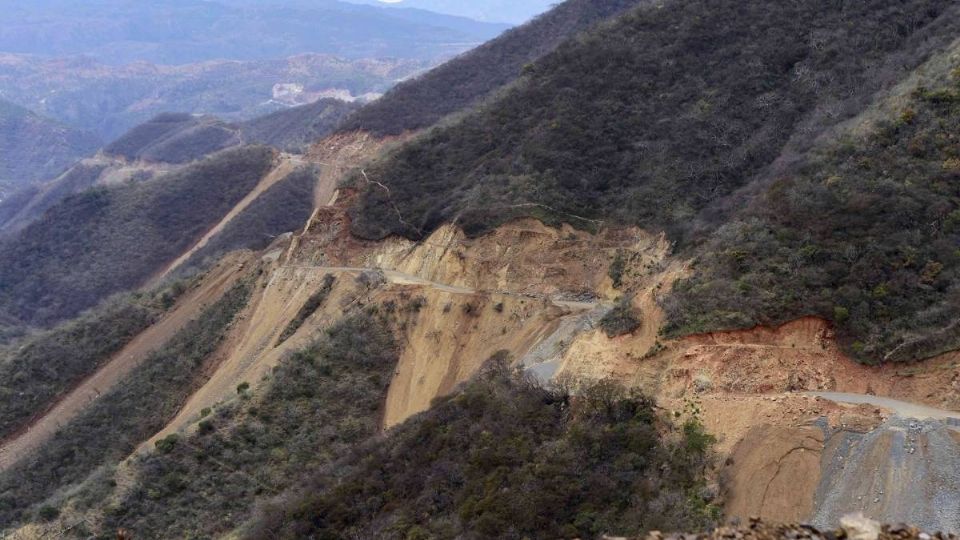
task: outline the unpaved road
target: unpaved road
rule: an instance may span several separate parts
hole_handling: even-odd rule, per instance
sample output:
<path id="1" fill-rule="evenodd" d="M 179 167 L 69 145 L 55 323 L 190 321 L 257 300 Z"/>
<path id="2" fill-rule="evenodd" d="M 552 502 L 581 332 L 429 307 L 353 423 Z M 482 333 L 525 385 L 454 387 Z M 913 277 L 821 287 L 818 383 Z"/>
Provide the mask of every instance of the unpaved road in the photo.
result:
<path id="1" fill-rule="evenodd" d="M 148 357 L 150 353 L 161 347 L 189 322 L 197 317 L 203 309 L 218 299 L 234 283 L 241 273 L 237 264 L 222 263 L 222 268 L 218 269 L 195 290 L 187 293 L 167 315 L 136 337 L 104 364 L 100 369 L 61 399 L 47 413 L 11 439 L 0 443 L 0 472 L 4 471 L 17 461 L 35 452 L 61 428 L 84 411 L 88 406 L 121 382 Z"/>
<path id="2" fill-rule="evenodd" d="M 350 273 L 359 274 L 365 272 L 381 272 L 389 283 L 401 285 L 416 285 L 428 287 L 441 291 L 456 294 L 470 295 L 475 294 L 485 294 L 547 300 L 560 307 L 564 307 L 574 310 L 590 310 L 602 303 L 598 301 L 575 301 L 558 299 L 539 295 L 518 293 L 507 291 L 490 291 L 441 283 L 429 280 L 413 275 L 393 270 L 377 268 L 349 267 L 335 267 L 300 265 L 285 265 L 286 268 L 300 268 L 335 274 L 340 273 Z"/>
<path id="3" fill-rule="evenodd" d="M 208 244 L 213 237 L 222 232 L 225 227 L 247 208 L 266 191 L 285 178 L 305 163 L 301 156 L 289 154 L 283 154 L 278 157 L 275 167 L 257 185 L 199 240 L 188 250 L 182 254 L 161 272 L 154 282 L 158 282 L 185 263 L 196 253 Z"/>
<path id="4" fill-rule="evenodd" d="M 807 392 L 806 395 L 814 396 L 840 403 L 861 404 L 868 404 L 887 409 L 899 416 L 905 418 L 912 418 L 920 420 L 933 419 L 937 420 L 960 419 L 960 412 L 944 410 L 878 396 L 837 392 Z"/>

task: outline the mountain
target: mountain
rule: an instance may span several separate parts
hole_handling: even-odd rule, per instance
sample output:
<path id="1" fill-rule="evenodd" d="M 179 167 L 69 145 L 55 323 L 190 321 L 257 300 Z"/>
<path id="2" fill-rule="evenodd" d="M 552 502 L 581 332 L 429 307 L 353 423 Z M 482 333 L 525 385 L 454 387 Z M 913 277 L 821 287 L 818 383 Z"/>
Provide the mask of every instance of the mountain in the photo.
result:
<path id="1" fill-rule="evenodd" d="M 438 127 L 366 169 L 365 174 L 388 189 L 368 188 L 362 204 L 353 212 L 352 231 L 367 239 L 396 234 L 421 239 L 445 222 L 455 221 L 470 235 L 484 234 L 506 221 L 524 216 L 585 227 L 634 225 L 666 232 L 683 247 L 700 243 L 702 233 L 731 218 L 731 209 L 757 205 L 729 203 L 728 197 L 747 189 L 762 190 L 777 179 L 789 185 L 800 177 L 794 157 L 810 151 L 817 138 L 864 109 L 873 93 L 896 82 L 905 69 L 915 69 L 957 34 L 952 4 L 922 1 L 910 9 L 883 0 L 854 7 L 770 9 L 761 3 L 718 6 L 685 1 L 668 9 L 639 9 L 576 40 L 569 41 L 525 70 L 525 76 L 493 101 L 449 125 Z M 738 294 L 726 296 L 708 324 L 683 323 L 683 332 L 726 329 L 814 314 L 834 320 L 852 309 L 858 316 L 839 327 L 848 346 L 884 358 L 922 332 L 942 345 L 915 351 L 936 352 L 959 342 L 949 321 L 955 320 L 949 276 L 939 292 L 925 290 L 924 267 L 950 269 L 955 262 L 948 256 L 919 252 L 908 277 L 900 268 L 891 243 L 868 266 L 891 270 L 865 280 L 824 268 L 817 257 L 806 258 L 814 275 L 807 282 L 816 292 L 785 286 L 774 267 Z M 906 205 L 889 211 L 906 219 L 898 225 L 919 232 L 928 218 L 909 210 L 934 194 L 916 194 L 885 202 Z M 866 226 L 848 246 L 792 246 L 797 251 L 827 249 L 840 259 L 845 248 L 861 253 L 877 232 Z M 702 309 L 703 296 L 672 310 L 682 320 Z M 711 258 L 747 247 L 736 239 L 721 252 L 690 250 Z M 835 207 L 800 213 L 824 225 L 823 215 L 846 211 Z M 810 239 L 792 226 L 773 237 Z M 714 302 L 723 294 L 690 283 Z M 943 198 L 936 206 L 945 212 L 955 204 Z M 931 314 L 922 322 L 914 316 L 917 309 Z M 837 217 L 838 228 L 858 221 Z M 932 158 L 946 164 L 950 154 Z M 813 43 L 806 28 L 817 29 Z"/>
<path id="2" fill-rule="evenodd" d="M 68 197 L 48 210 L 41 219 L 29 225 L 18 235 L 0 243 L 0 300 L 4 314 L 28 324 L 47 324 L 74 316 L 114 293 L 138 287 L 196 241 L 231 209 L 273 169 L 274 152 L 267 148 L 254 146 L 228 150 L 178 171 L 143 182 L 88 190 Z M 65 260 L 74 262 L 63 266 Z"/>
<path id="3" fill-rule="evenodd" d="M 361 101 L 377 97 L 399 81 L 429 67 L 432 63 L 416 60 L 390 59 L 371 59 L 351 60 L 325 55 L 308 54 L 283 59 L 245 62 L 215 61 L 172 67 L 141 62 L 120 66 L 111 66 L 83 57 L 52 59 L 22 55 L 0 54 L 0 95 L 25 107 L 69 125 L 95 132 L 109 142 L 137 125 L 161 113 L 176 112 L 214 115 L 229 121 L 241 121 L 326 98 Z"/>
<path id="4" fill-rule="evenodd" d="M 494 0 L 471 2 L 452 0 L 367 0 L 361 3 L 372 5 L 389 6 L 399 8 L 415 8 L 465 17 L 481 21 L 494 21 L 521 24 L 557 5 L 562 4 L 560 0 L 524 0 L 514 1 Z"/>
<path id="5" fill-rule="evenodd" d="M 14 6 L 0 14 L 0 51 L 48 56 L 86 55 L 109 64 L 122 64 L 139 61 L 161 64 L 179 65 L 218 59 L 241 60 L 261 60 L 307 53 L 322 53 L 354 59 L 395 57 L 427 60 L 460 52 L 493 37 L 505 29 L 505 25 L 471 21 L 461 18 L 414 11 L 395 12 L 387 9 L 326 0 L 295 7 L 247 4 L 230 6 L 224 3 L 186 0 L 163 0 L 146 4 L 124 0 L 101 0 L 80 3 L 70 0 L 43 0 Z"/>
<path id="6" fill-rule="evenodd" d="M 637 0 L 569 0 L 536 20 L 505 33 L 501 36 L 412 80 L 400 83 L 381 99 L 360 110 L 341 126 L 341 131 L 362 130 L 379 135 L 394 135 L 431 126 L 445 116 L 470 107 L 515 80 L 527 65 L 555 49 L 559 44 L 602 20 L 609 18 L 637 4 Z"/>
<path id="7" fill-rule="evenodd" d="M 960 127 L 960 6 L 948 0 L 672 1 L 571 1 L 361 108 L 326 102 L 296 108 L 247 124 L 189 115 L 162 115 L 121 139 L 107 159 L 143 165 L 145 155 L 174 157 L 228 131 L 297 146 L 298 155 L 259 146 L 234 146 L 134 182 L 103 183 L 59 201 L 0 246 L 0 407 L 0 524 L 9 536 L 266 538 L 517 539 L 665 537 L 656 531 L 703 530 L 732 519 L 748 525 L 710 536 L 817 536 L 815 529 L 764 523 L 805 523 L 861 538 L 916 537 L 916 529 L 960 533 L 957 423 L 960 419 L 960 203 L 957 131 Z M 898 525 L 882 529 L 850 512 Z"/>
<path id="8" fill-rule="evenodd" d="M 320 99 L 313 103 L 282 110 L 244 122 L 241 129 L 246 140 L 269 145 L 288 151 L 303 151 L 312 143 L 331 133 L 353 112 L 360 108 L 359 104 L 332 99 Z"/>
<path id="9" fill-rule="evenodd" d="M 96 151 L 100 144 L 96 135 L 71 128 L 40 116 L 4 100 L 0 100 L 0 189 L 4 193 L 11 189 L 56 176 L 75 161 Z"/>
<path id="10" fill-rule="evenodd" d="M 161 162 L 175 164 L 186 163 L 231 146 L 239 145 L 242 140 L 238 129 L 212 117 L 200 117 L 188 114 L 170 114 L 159 115 L 149 121 L 137 126 L 107 146 L 102 150 L 106 155 L 118 157 L 131 161 Z"/>

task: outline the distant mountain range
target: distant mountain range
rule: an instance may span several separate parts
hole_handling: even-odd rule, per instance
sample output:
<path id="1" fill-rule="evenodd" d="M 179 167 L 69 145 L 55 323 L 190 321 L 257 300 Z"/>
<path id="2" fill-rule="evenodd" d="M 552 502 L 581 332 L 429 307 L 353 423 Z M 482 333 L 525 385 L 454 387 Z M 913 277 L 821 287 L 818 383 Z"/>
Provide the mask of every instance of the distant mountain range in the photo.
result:
<path id="1" fill-rule="evenodd" d="M 133 127 L 162 112 L 212 114 L 227 120 L 240 121 L 329 97 L 363 101 L 384 92 L 398 82 L 429 67 L 433 62 L 409 59 L 372 59 L 350 60 L 327 55 L 301 55 L 285 59 L 242 62 L 234 61 L 206 62 L 173 67 L 142 63 L 119 66 L 107 65 L 88 58 L 46 59 L 41 57 L 0 53 L 0 97 L 68 125 L 95 132 L 106 141 L 111 141 Z"/>
<path id="2" fill-rule="evenodd" d="M 161 0 L 147 3 L 127 0 L 99 0 L 84 2 L 69 0 L 40 0 L 7 6 L 0 14 L 0 51 L 48 56 L 88 55 L 104 63 L 121 64 L 138 61 L 178 65 L 215 59 L 254 60 L 285 57 L 305 53 L 326 53 L 348 58 L 401 58 L 430 59 L 455 54 L 490 39 L 506 29 L 508 25 L 479 22 L 465 18 L 414 10 L 402 10 L 365 6 L 330 0 L 283 4 L 234 0 L 196 2 L 192 0 Z"/>
<path id="3" fill-rule="evenodd" d="M 360 3 L 383 6 L 385 5 L 400 8 L 414 8 L 428 10 L 441 13 L 466 17 L 482 21 L 494 21 L 520 24 L 562 2 L 562 0 L 478 0 L 474 1 L 454 0 L 352 0 Z"/>

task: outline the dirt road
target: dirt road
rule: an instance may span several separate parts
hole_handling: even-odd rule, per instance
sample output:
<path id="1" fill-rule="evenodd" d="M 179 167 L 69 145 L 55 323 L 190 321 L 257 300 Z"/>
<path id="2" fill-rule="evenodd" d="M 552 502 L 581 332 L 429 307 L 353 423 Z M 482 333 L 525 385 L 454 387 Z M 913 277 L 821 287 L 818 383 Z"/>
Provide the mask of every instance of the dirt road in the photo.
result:
<path id="1" fill-rule="evenodd" d="M 215 225 L 199 240 L 188 250 L 182 254 L 164 269 L 153 282 L 158 282 L 185 263 L 196 253 L 207 245 L 213 237 L 223 231 L 226 226 L 245 210 L 258 198 L 270 188 L 288 176 L 305 163 L 301 156 L 289 154 L 282 154 L 277 159 L 277 163 L 273 170 L 269 173 L 238 203 Z"/>
<path id="2" fill-rule="evenodd" d="M 937 420 L 956 419 L 960 420 L 960 412 L 950 411 L 873 395 L 836 392 L 810 392 L 805 394 L 841 403 L 860 404 L 869 404 L 889 410 L 898 416 L 905 418 L 911 418 L 920 420 L 933 419 Z"/>
<path id="3" fill-rule="evenodd" d="M 204 308 L 217 300 L 234 283 L 241 273 L 238 264 L 227 259 L 218 267 L 192 292 L 188 292 L 166 316 L 136 337 L 108 361 L 95 373 L 64 397 L 48 412 L 13 438 L 0 444 L 0 473 L 19 460 L 30 455 L 56 434 L 58 430 L 80 414 L 91 404 L 119 384 L 153 352 L 162 346 L 189 322 L 197 317 Z"/>
<path id="4" fill-rule="evenodd" d="M 325 273 L 338 274 L 346 273 L 359 275 L 364 272 L 380 272 L 389 283 L 401 285 L 416 285 L 428 287 L 444 292 L 466 295 L 479 294 L 485 294 L 523 298 L 540 299 L 548 301 L 560 307 L 564 307 L 574 310 L 587 310 L 592 309 L 603 303 L 596 301 L 580 301 L 566 300 L 539 295 L 507 291 L 489 290 L 484 290 L 441 283 L 398 271 L 378 268 L 348 267 L 335 267 L 300 265 L 285 265 L 284 268 L 294 268 L 307 269 Z"/>

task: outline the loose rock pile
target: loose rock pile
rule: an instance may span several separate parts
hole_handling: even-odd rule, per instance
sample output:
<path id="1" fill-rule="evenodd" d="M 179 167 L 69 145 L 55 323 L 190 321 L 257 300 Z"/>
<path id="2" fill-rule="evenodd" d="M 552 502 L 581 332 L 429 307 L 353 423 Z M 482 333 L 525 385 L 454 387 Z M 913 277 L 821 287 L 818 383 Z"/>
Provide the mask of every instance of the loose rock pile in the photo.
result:
<path id="1" fill-rule="evenodd" d="M 821 531 L 811 526 L 795 524 L 772 524 L 753 517 L 746 526 L 728 526 L 720 527 L 710 532 L 697 534 L 652 532 L 643 540 L 960 540 L 956 534 L 928 533 L 907 525 L 883 525 L 859 514 L 843 517 L 839 529 L 828 531 Z M 609 536 L 606 540 L 619 540 Z"/>

